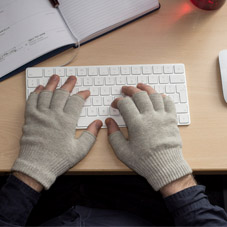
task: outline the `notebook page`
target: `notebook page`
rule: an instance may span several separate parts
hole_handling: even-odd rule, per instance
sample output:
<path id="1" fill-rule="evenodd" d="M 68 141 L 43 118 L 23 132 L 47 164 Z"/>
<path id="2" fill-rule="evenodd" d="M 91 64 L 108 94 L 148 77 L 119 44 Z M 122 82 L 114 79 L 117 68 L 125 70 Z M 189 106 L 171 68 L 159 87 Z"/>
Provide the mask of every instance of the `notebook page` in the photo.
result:
<path id="1" fill-rule="evenodd" d="M 59 9 L 71 31 L 82 43 L 90 38 L 101 34 L 135 18 L 153 10 L 159 7 L 159 0 L 66 0 L 59 0 L 60 5 Z"/>
<path id="2" fill-rule="evenodd" d="M 5 75 L 31 61 L 55 49 L 69 44 L 73 44 L 75 40 L 68 28 L 65 24 L 57 9 L 53 8 L 48 0 L 0 0 L 0 77 Z"/>

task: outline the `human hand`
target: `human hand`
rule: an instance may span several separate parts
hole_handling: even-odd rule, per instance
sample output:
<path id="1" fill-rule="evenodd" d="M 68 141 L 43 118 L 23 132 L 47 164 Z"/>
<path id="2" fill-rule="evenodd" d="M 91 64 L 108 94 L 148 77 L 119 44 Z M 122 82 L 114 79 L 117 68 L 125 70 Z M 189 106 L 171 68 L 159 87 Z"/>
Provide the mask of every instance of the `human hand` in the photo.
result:
<path id="1" fill-rule="evenodd" d="M 12 170 L 25 174 L 43 185 L 47 190 L 52 185 L 57 177 L 65 172 L 76 164 L 86 156 L 88 152 L 95 142 L 98 132 L 102 125 L 102 121 L 94 121 L 82 134 L 77 140 L 75 137 L 75 131 L 77 122 L 82 108 L 86 99 L 90 96 L 90 91 L 82 91 L 75 95 L 69 96 L 74 87 L 76 82 L 76 78 L 72 76 L 68 78 L 65 84 L 59 89 L 55 90 L 59 81 L 59 77 L 57 75 L 53 75 L 45 87 L 41 86 L 37 87 L 33 93 L 29 97 L 26 105 L 25 118 L 25 123 L 23 129 L 23 135 L 21 139 L 21 146 L 19 156 L 13 165 Z"/>
<path id="2" fill-rule="evenodd" d="M 106 123 L 109 135 L 109 141 L 119 159 L 132 169 L 142 176 L 144 176 L 154 189 L 154 190 L 158 190 L 164 186 L 186 175 L 190 174 L 192 170 L 182 156 L 182 144 L 176 118 L 176 112 L 174 104 L 169 97 L 156 93 L 152 87 L 142 84 L 138 84 L 137 88 L 129 86 L 122 86 L 122 92 L 127 96 L 124 98 L 116 98 L 112 104 L 112 107 L 118 108 L 125 122 L 128 129 L 128 140 L 124 137 L 116 123 L 113 119 L 107 119 Z"/>

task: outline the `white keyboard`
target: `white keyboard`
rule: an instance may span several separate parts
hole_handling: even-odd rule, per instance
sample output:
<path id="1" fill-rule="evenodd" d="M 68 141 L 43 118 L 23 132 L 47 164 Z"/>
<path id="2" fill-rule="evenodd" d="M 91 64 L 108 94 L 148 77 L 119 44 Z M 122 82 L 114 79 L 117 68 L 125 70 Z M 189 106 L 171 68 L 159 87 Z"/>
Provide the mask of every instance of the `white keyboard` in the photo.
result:
<path id="1" fill-rule="evenodd" d="M 146 65 L 121 65 L 89 66 L 67 67 L 61 67 L 27 68 L 26 73 L 26 97 L 28 98 L 29 94 L 40 84 L 45 86 L 50 76 L 56 74 L 60 76 L 60 80 L 58 87 L 64 84 L 67 79 L 70 75 L 75 75 L 77 78 L 77 83 L 73 90 L 72 94 L 85 90 L 90 90 L 91 96 L 87 100 L 81 113 L 77 128 L 85 128 L 94 120 L 99 119 L 103 122 L 105 128 L 105 119 L 111 117 L 116 120 L 120 127 L 125 127 L 125 123 L 120 114 L 119 111 L 111 107 L 110 106 L 114 99 L 122 96 L 121 91 L 121 87 L 125 85 L 135 86 L 139 83 L 143 83 L 148 84 L 154 88 L 158 93 L 164 93 L 172 98 L 175 104 L 177 112 L 178 125 L 190 125 L 190 118 L 186 79 L 184 64 L 160 64 L 150 65 Z"/>

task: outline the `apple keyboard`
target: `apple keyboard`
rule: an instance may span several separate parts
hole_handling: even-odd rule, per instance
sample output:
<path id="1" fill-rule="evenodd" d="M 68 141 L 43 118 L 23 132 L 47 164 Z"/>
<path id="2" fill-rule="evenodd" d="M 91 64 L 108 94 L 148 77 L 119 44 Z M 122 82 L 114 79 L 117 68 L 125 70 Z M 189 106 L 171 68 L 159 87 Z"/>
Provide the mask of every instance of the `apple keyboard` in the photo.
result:
<path id="1" fill-rule="evenodd" d="M 166 94 L 172 99 L 176 106 L 178 125 L 190 125 L 190 118 L 188 98 L 185 69 L 184 64 L 147 64 L 145 65 L 120 65 L 86 66 L 60 67 L 45 67 L 39 68 L 37 67 L 27 68 L 26 73 L 26 99 L 29 95 L 39 85 L 45 85 L 53 74 L 56 74 L 60 76 L 60 81 L 58 85 L 59 89 L 65 82 L 70 75 L 75 75 L 77 78 L 77 83 L 73 89 L 72 94 L 85 90 L 90 90 L 91 95 L 86 101 L 81 113 L 77 126 L 80 129 L 86 128 L 93 120 L 100 119 L 103 123 L 105 128 L 105 119 L 109 117 L 114 118 L 120 127 L 125 127 L 125 123 L 118 110 L 111 107 L 110 105 L 115 98 L 122 96 L 121 89 L 123 85 L 131 86 L 135 86 L 139 83 L 147 84 L 154 88 L 157 92 Z"/>

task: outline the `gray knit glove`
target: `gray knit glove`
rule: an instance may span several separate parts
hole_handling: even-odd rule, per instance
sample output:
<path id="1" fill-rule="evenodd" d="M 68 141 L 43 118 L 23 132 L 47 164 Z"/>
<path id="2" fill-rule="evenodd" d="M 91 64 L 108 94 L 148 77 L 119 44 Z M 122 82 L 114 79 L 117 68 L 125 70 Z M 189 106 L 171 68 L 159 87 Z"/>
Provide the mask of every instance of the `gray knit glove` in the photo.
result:
<path id="1" fill-rule="evenodd" d="M 25 124 L 23 128 L 23 135 L 21 141 L 21 147 L 19 156 L 13 165 L 12 170 L 21 172 L 31 177 L 41 183 L 47 190 L 52 185 L 57 177 L 65 172 L 85 157 L 90 149 L 93 145 L 96 139 L 94 135 L 86 131 L 81 135 L 79 139 L 75 139 L 75 130 L 78 119 L 85 100 L 78 95 L 69 96 L 69 92 L 60 89 L 55 91 L 54 93 L 50 91 L 43 91 L 39 94 L 33 92 L 29 97 L 26 107 L 25 120 Z"/>
<path id="2" fill-rule="evenodd" d="M 157 191 L 164 186 L 188 174 L 192 173 L 192 170 L 182 156 L 182 145 L 176 118 L 176 113 L 174 104 L 169 97 L 162 97 L 162 95 L 157 93 L 149 95 L 145 92 L 140 92 L 133 95 L 132 98 L 126 97 L 118 102 L 118 107 L 120 112 L 123 117 L 128 129 L 128 139 L 127 141 L 121 132 L 117 131 L 109 136 L 109 140 L 118 158 L 122 161 L 129 167 L 147 179 L 151 186 Z"/>

